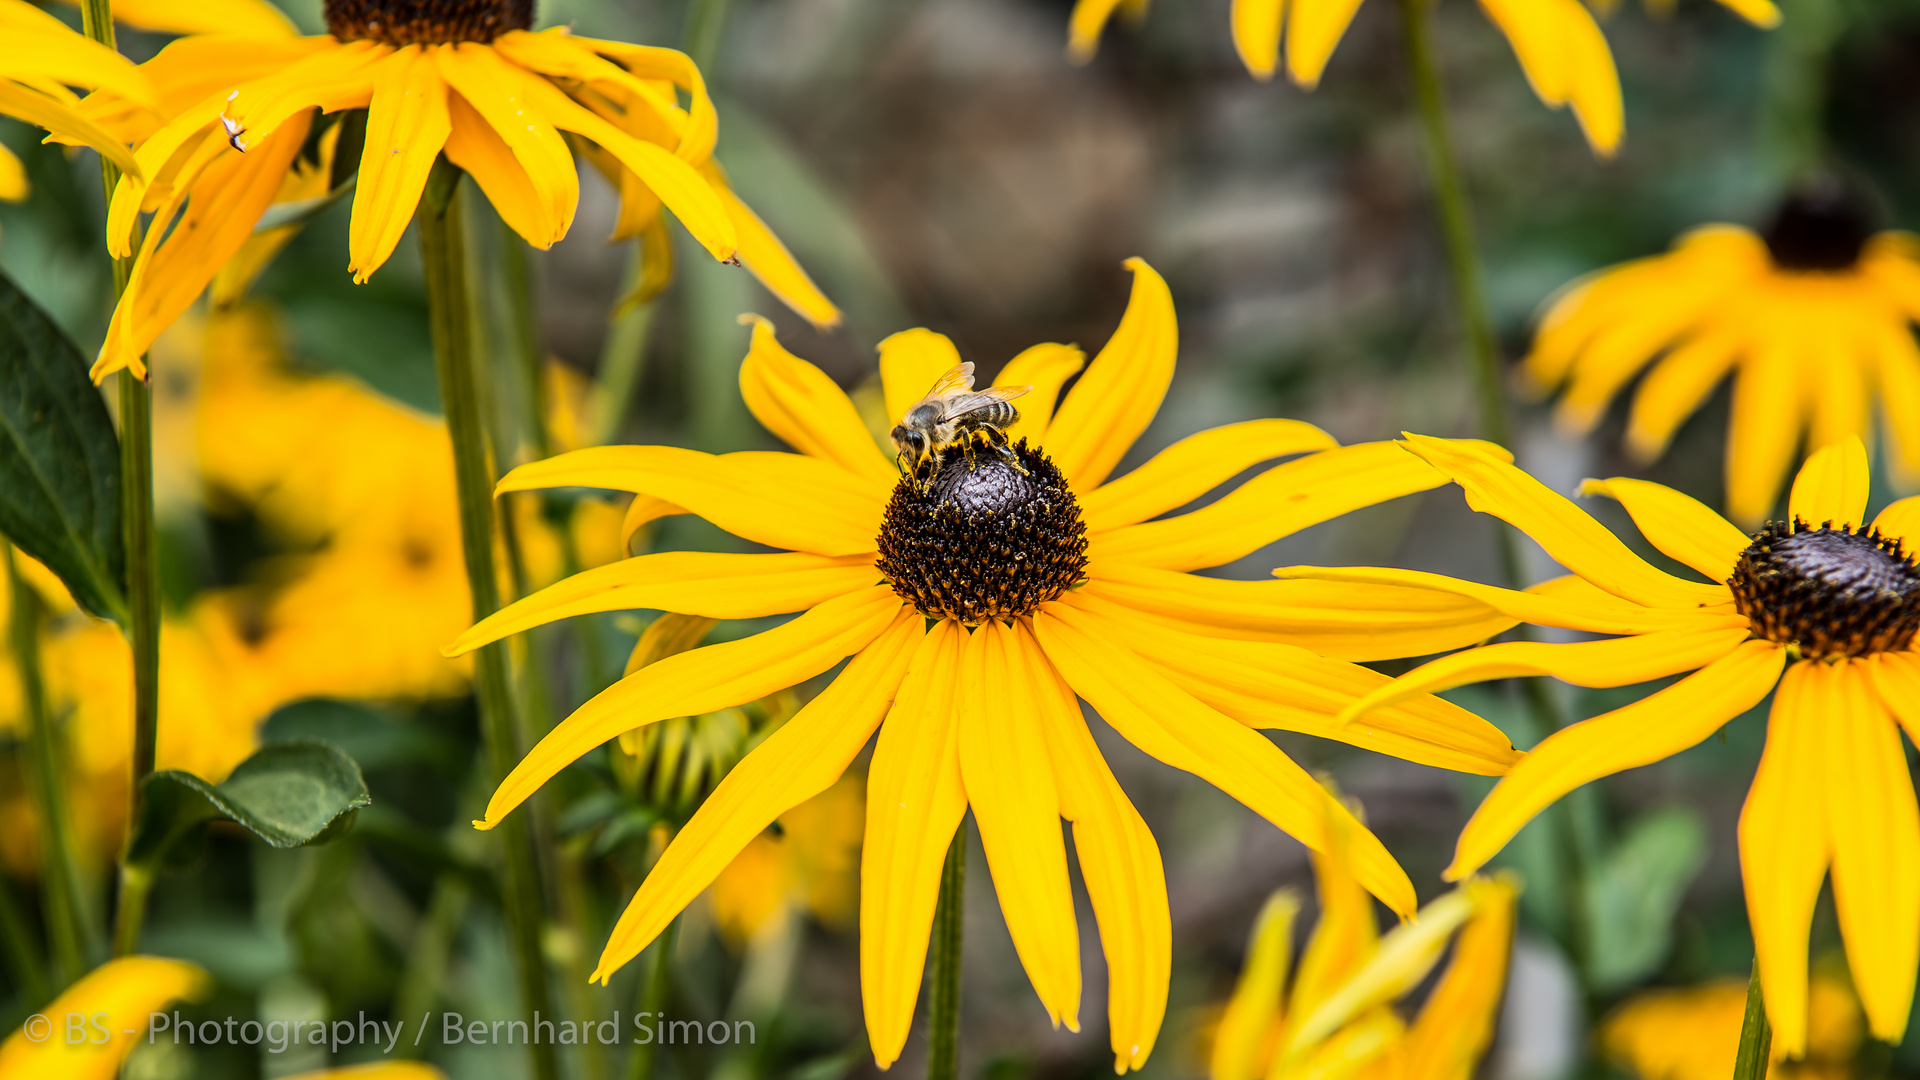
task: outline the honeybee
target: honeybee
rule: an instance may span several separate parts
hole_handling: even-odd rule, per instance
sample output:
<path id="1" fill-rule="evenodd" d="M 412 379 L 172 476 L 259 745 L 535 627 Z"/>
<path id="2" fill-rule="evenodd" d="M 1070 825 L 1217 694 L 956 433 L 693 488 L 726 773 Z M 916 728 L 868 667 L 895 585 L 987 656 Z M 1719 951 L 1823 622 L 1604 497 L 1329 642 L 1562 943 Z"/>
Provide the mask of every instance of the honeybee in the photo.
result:
<path id="1" fill-rule="evenodd" d="M 973 363 L 964 362 L 939 377 L 926 397 L 911 406 L 890 433 L 901 472 L 911 474 L 930 459 L 936 468 L 944 461 L 946 451 L 959 444 L 970 455 L 972 435 L 984 434 L 989 448 L 1024 474 L 1026 470 L 1007 443 L 1004 430 L 1018 420 L 1018 412 L 1010 401 L 1029 392 L 1033 387 L 991 387 L 977 392 L 973 388 Z"/>

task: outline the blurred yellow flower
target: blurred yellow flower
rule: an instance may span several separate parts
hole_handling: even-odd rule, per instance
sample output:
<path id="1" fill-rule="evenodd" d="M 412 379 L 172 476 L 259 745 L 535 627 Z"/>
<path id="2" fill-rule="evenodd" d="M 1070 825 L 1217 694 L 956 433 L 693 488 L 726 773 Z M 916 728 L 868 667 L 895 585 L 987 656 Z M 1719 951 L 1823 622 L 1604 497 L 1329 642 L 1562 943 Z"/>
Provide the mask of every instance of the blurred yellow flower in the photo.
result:
<path id="1" fill-rule="evenodd" d="M 737 946 L 746 943 L 768 924 L 804 909 L 829 927 L 850 926 L 856 913 L 861 840 L 864 826 L 864 785 L 859 777 L 848 774 L 817 796 L 781 814 L 774 825 L 751 840 L 714 880 L 709 893 L 716 923 L 724 937 Z"/>
<path id="2" fill-rule="evenodd" d="M 1455 879 L 1479 869 L 1543 808 L 1583 783 L 1681 753 L 1773 694 L 1766 746 L 1740 819 L 1741 867 L 1760 976 L 1778 1050 L 1799 1057 L 1808 1046 L 1808 934 L 1827 870 L 1850 969 L 1875 1038 L 1898 1042 L 1908 1022 L 1920 949 L 1920 813 L 1899 730 L 1920 742 L 1920 571 L 1911 552 L 1920 547 L 1920 496 L 1894 502 L 1868 524 L 1869 467 L 1858 438 L 1818 452 L 1804 464 L 1790 492 L 1791 524 L 1772 522 L 1750 537 L 1691 497 L 1660 485 L 1626 478 L 1587 481 L 1582 491 L 1618 499 L 1652 546 L 1708 579 L 1676 577 L 1643 561 L 1600 523 L 1508 462 L 1460 443 L 1409 435 L 1408 447 L 1461 485 L 1472 507 L 1508 520 L 1576 574 L 1551 593 L 1517 593 L 1410 570 L 1295 567 L 1275 574 L 1334 582 L 1418 585 L 1480 599 L 1526 622 L 1617 637 L 1571 643 L 1507 642 L 1468 650 L 1421 666 L 1347 708 L 1349 718 L 1410 693 L 1429 693 L 1488 679 L 1547 674 L 1586 687 L 1619 687 L 1689 672 L 1682 680 L 1626 706 L 1562 729 L 1542 741 L 1497 785 L 1464 828 L 1448 876 Z"/>
<path id="3" fill-rule="evenodd" d="M 1661 456 L 1681 424 L 1729 374 L 1737 374 L 1724 465 L 1728 516 L 1745 528 L 1756 528 L 1772 510 L 1804 434 L 1809 452 L 1854 437 L 1871 440 L 1876 402 L 1885 410 L 1892 472 L 1907 487 L 1920 486 L 1920 357 L 1913 326 L 1920 318 L 1920 238 L 1904 232 L 1872 232 L 1861 211 L 1834 185 L 1807 188 L 1787 199 L 1761 234 L 1733 225 L 1711 225 L 1686 234 L 1670 253 L 1610 267 L 1576 283 L 1548 309 L 1524 370 L 1544 390 L 1567 384 L 1556 415 L 1564 430 L 1583 435 L 1595 426 L 1612 400 L 1644 369 L 1649 369 L 1633 400 L 1626 445 L 1643 462 Z"/>
<path id="4" fill-rule="evenodd" d="M 674 50 L 578 37 L 564 27 L 532 34 L 529 0 L 332 0 L 324 6 L 330 34 L 304 38 L 257 21 L 246 30 L 184 37 L 142 66 L 163 103 L 160 124 L 110 94 L 87 100 L 96 121 L 136 144 L 142 179 L 129 174 L 115 191 L 108 217 L 108 248 L 118 257 L 132 256 L 140 214 L 154 213 L 94 370 L 96 379 L 123 367 L 144 374 L 142 356 L 162 329 L 183 313 L 253 236 L 255 223 L 272 203 L 300 196 L 287 187 L 297 156 L 311 133 L 351 110 L 367 110 L 349 237 L 350 271 L 362 282 L 385 262 L 404 233 L 440 153 L 469 174 L 508 224 L 532 245 L 547 249 L 570 229 L 580 192 L 570 145 L 578 145 L 616 173 L 623 200 L 621 235 L 659 227 L 662 212 L 671 212 L 716 259 L 739 259 L 794 308 L 822 326 L 838 322 L 836 311 L 767 228 L 729 189 L 710 160 L 718 123 L 699 71 L 685 55 Z"/>
<path id="5" fill-rule="evenodd" d="M 140 174 L 140 166 L 122 138 L 86 117 L 70 87 L 111 90 L 131 109 L 150 111 L 158 106 L 157 94 L 144 73 L 114 51 L 73 31 L 65 24 L 25 0 L 0 0 L 0 113 L 43 128 L 67 141 L 92 147 L 129 174 Z M 27 198 L 29 186 L 21 160 L 5 147 L 0 145 L 0 200 L 17 201 Z"/>
<path id="6" fill-rule="evenodd" d="M 1598 1040 L 1605 1055 L 1635 1073 L 1642 1080 L 1725 1080 L 1733 1071 L 1748 991 L 1745 980 L 1730 978 L 1689 987 L 1653 989 L 1639 993 L 1617 1007 L 1602 1021 Z M 1804 1061 L 1787 1062 L 1777 1048 L 1767 1074 L 1775 1080 L 1847 1080 L 1854 1074 L 1850 1064 L 1864 1036 L 1859 1003 L 1844 977 L 1817 973 L 1810 984 L 1807 1054 Z"/>
<path id="7" fill-rule="evenodd" d="M 1212 1036 L 1210 1080 L 1249 1080 L 1339 1076 L 1381 1080 L 1469 1080 L 1490 1042 L 1507 972 L 1518 886 L 1511 877 L 1475 878 L 1423 907 L 1412 921 L 1380 936 L 1371 900 L 1356 878 L 1357 869 L 1341 838 L 1349 826 L 1329 818 L 1330 847 L 1313 853 L 1321 915 L 1289 985 L 1293 925 L 1301 903 L 1291 890 L 1276 891 L 1261 911 L 1239 980 Z M 1452 941 L 1454 957 L 1410 1025 L 1392 1007 L 1421 984 Z"/>
<path id="8" fill-rule="evenodd" d="M 741 371 L 741 391 L 753 414 L 800 453 L 709 454 L 658 445 L 586 449 L 514 470 L 500 491 L 569 486 L 633 491 L 627 526 L 690 512 L 782 554 L 657 553 L 574 576 L 480 622 L 448 649 L 458 654 L 554 619 L 597 611 L 647 608 L 721 620 L 805 612 L 773 630 L 649 663 L 596 697 L 543 738 L 493 794 L 482 827 L 492 828 L 557 772 L 601 743 L 639 726 L 739 705 L 820 675 L 852 657 L 833 683 L 735 767 L 672 842 L 614 929 L 595 976 L 603 980 L 637 954 L 779 815 L 830 787 L 878 730 L 868 787 L 861 897 L 862 984 L 870 1042 L 882 1067 L 897 1059 L 912 1021 L 945 852 L 971 807 L 1018 955 L 1053 1022 L 1077 1026 L 1081 962 L 1059 818 L 1069 819 L 1109 965 L 1110 1039 L 1121 1071 L 1145 1062 L 1165 1013 L 1171 930 L 1158 846 L 1110 773 L 1082 717 L 1080 697 L 1146 753 L 1213 783 L 1315 849 L 1326 846 L 1325 814 L 1347 812 L 1257 728 L 1301 730 L 1452 769 L 1499 775 L 1519 756 L 1491 724 L 1433 697 L 1365 726 L 1337 727 L 1330 716 L 1386 678 L 1347 660 L 1421 654 L 1486 638 L 1512 622 L 1480 604 L 1398 589 L 1374 590 L 1219 580 L 1187 572 L 1226 563 L 1311 524 L 1441 483 L 1441 474 L 1387 443 L 1344 446 L 1303 422 L 1261 419 L 1192 435 L 1117 481 L 1108 477 L 1157 411 L 1173 374 L 1178 335 L 1171 296 L 1159 274 L 1135 259 L 1133 299 L 1112 338 L 1054 410 L 1083 356 L 1070 346 L 1037 345 L 1005 366 L 1002 385 L 1033 384 L 1010 431 L 1017 465 L 984 450 L 905 476 L 871 440 L 848 397 L 822 371 L 785 351 L 760 321 Z M 961 362 L 948 338 L 916 329 L 884 341 L 879 363 L 890 415 L 900 416 Z M 1373 834 L 1353 823 L 1358 878 L 1400 914 L 1414 911 L 1412 884 Z M 1199 511 L 1155 521 L 1254 466 L 1293 455 Z"/>
<path id="9" fill-rule="evenodd" d="M 77 981 L 0 1045 L 0 1075 L 12 1080 L 112 1080 L 144 1036 L 147 1016 L 183 999 L 197 999 L 209 991 L 211 983 L 204 970 L 183 961 L 146 956 L 130 956 L 112 960 Z M 140 1018 L 136 1033 L 128 1033 L 120 1021 L 96 1028 L 83 1022 L 79 1041 L 70 1041 L 66 1026 L 72 1016 L 91 1018 L 103 1013 L 118 1021 Z"/>

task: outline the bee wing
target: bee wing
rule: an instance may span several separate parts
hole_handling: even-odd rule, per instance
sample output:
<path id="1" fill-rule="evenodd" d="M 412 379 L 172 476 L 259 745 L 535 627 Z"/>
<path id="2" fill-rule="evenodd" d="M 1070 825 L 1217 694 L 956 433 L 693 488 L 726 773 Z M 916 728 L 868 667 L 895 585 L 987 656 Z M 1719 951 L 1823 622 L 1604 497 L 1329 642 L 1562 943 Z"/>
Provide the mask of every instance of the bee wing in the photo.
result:
<path id="1" fill-rule="evenodd" d="M 929 399 L 946 398 L 971 391 L 974 383 L 972 362 L 963 362 L 947 372 L 936 381 L 928 395 Z"/>
<path id="2" fill-rule="evenodd" d="M 950 420 L 996 403 L 1012 400 L 1030 391 L 1032 386 L 1020 387 L 994 387 L 949 398 L 945 402 L 941 420 Z"/>

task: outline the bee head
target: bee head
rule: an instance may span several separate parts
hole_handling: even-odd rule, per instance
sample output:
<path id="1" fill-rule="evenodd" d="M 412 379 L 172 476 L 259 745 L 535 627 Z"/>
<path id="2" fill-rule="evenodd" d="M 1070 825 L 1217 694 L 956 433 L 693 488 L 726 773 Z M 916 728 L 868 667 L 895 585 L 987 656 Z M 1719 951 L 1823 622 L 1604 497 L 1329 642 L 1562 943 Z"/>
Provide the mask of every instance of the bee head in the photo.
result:
<path id="1" fill-rule="evenodd" d="M 930 448 L 927 433 L 902 423 L 892 429 L 891 440 L 901 458 L 908 463 L 917 463 L 928 455 Z"/>

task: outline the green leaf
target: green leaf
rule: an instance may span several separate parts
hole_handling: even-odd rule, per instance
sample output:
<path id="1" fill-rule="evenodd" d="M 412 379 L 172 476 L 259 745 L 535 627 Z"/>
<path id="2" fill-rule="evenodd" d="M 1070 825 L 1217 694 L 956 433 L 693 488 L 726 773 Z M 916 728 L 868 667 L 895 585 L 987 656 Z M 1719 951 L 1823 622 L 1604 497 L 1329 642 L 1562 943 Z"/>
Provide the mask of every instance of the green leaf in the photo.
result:
<path id="1" fill-rule="evenodd" d="M 286 848 L 326 842 L 348 829 L 356 811 L 372 803 L 357 764 L 340 749 L 320 740 L 301 739 L 267 744 L 234 769 L 229 778 L 217 786 L 183 770 L 154 772 L 144 783 L 141 818 L 129 846 L 127 862 L 152 868 L 179 869 L 197 859 L 206 822 L 219 818 L 235 821 L 273 847 Z"/>
<path id="2" fill-rule="evenodd" d="M 57 573 L 78 602 L 90 612 L 125 623 L 127 610 L 123 590 L 125 563 L 121 523 L 119 444 L 104 402 L 88 376 L 88 364 L 81 352 L 5 274 L 0 272 L 0 528 L 18 547 Z"/>
<path id="3" fill-rule="evenodd" d="M 1670 943 L 1672 921 L 1686 890 L 1703 865 L 1706 854 L 1705 829 L 1693 812 L 1677 808 L 1655 812 L 1635 821 L 1621 841 L 1596 868 L 1587 889 L 1590 934 L 1591 978 L 1595 989 L 1605 992 L 1624 988 L 1652 973 L 1664 959 Z"/>

